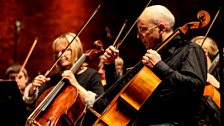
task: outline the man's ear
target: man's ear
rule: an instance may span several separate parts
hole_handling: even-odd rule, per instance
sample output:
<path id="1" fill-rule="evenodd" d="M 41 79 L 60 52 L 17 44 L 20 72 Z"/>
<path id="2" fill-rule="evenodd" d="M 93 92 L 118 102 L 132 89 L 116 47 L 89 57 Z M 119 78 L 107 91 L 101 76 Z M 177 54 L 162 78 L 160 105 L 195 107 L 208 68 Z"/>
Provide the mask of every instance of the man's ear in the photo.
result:
<path id="1" fill-rule="evenodd" d="M 164 23 L 160 23 L 159 26 L 159 32 L 162 33 L 164 32 L 166 27 Z"/>

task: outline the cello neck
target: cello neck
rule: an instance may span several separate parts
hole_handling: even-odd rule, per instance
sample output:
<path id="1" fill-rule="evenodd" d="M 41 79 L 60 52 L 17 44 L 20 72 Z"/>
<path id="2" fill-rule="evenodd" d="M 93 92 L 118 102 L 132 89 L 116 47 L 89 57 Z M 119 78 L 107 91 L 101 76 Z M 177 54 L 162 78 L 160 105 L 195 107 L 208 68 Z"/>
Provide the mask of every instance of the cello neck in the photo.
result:
<path id="1" fill-rule="evenodd" d="M 167 38 L 161 43 L 156 46 L 155 49 L 157 52 L 161 51 L 169 42 L 177 36 L 181 34 L 185 34 L 181 31 L 181 28 L 176 29 L 168 38 Z"/>
<path id="2" fill-rule="evenodd" d="M 69 69 L 74 73 L 76 73 L 80 67 L 84 62 L 86 59 L 88 55 L 86 54 L 82 54 L 82 56 L 77 60 L 79 61 L 75 61 L 77 62 Z"/>

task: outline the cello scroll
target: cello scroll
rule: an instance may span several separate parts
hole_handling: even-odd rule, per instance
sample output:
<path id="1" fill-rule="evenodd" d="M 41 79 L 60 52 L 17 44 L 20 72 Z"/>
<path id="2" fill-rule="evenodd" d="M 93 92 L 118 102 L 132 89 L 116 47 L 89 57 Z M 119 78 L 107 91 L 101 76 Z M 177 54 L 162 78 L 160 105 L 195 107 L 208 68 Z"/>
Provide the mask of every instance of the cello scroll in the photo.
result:
<path id="1" fill-rule="evenodd" d="M 185 24 L 181 27 L 175 30 L 172 35 L 169 36 L 165 41 L 160 44 L 155 48 L 158 53 L 162 48 L 164 48 L 164 46 L 168 44 L 173 38 L 182 33 L 182 34 L 186 34 L 188 31 L 189 30 L 195 29 L 202 28 L 208 25 L 210 21 L 210 16 L 208 12 L 204 10 L 202 10 L 198 12 L 197 17 L 199 21 L 197 21 L 189 22 Z"/>
<path id="2" fill-rule="evenodd" d="M 210 21 L 210 16 L 208 12 L 204 10 L 202 10 L 197 13 L 197 17 L 199 21 L 190 22 L 181 27 L 180 30 L 181 30 L 183 34 L 187 34 L 185 33 L 190 29 L 195 29 L 202 28 L 208 25 Z"/>

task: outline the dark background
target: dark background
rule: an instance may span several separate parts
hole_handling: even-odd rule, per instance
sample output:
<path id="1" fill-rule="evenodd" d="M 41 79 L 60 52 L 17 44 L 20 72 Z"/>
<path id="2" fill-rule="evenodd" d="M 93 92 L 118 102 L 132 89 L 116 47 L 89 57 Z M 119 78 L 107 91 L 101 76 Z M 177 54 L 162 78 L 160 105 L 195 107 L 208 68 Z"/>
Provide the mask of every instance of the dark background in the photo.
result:
<path id="1" fill-rule="evenodd" d="M 31 79 L 41 72 L 43 74 L 53 65 L 51 45 L 52 41 L 59 35 L 66 32 L 73 32 L 78 33 L 98 5 L 102 4 L 99 10 L 84 30 L 80 33 L 80 38 L 83 43 L 85 51 L 93 48 L 93 42 L 96 40 L 102 40 L 105 49 L 112 44 L 120 30 L 125 20 L 127 19 L 127 24 L 121 36 L 121 40 L 145 7 L 148 2 L 147 0 L 106 0 L 102 1 L 92 0 L 0 0 L 0 55 L 1 53 L 0 62 L 0 78 L 4 78 L 5 71 L 8 66 L 14 63 L 24 64 L 23 63 L 36 37 L 38 37 L 38 41 L 25 67 L 28 71 Z M 149 5 L 161 4 L 169 8 L 176 18 L 175 28 L 180 27 L 189 22 L 197 21 L 196 15 L 201 10 L 207 10 L 211 17 L 209 25 L 203 28 L 190 31 L 186 36 L 186 39 L 190 39 L 194 36 L 201 35 L 205 35 L 220 6 L 224 4 L 219 1 L 211 0 L 153 0 Z M 119 49 L 120 49 L 120 54 L 125 62 L 125 67 L 130 67 L 136 64 L 141 58 L 145 52 L 145 49 L 139 40 L 136 39 L 137 30 L 135 26 L 128 35 Z M 208 36 L 214 39 L 218 44 L 223 43 L 223 33 L 221 36 L 221 22 L 224 23 L 219 16 L 210 30 Z M 90 66 L 97 69 L 98 57 L 96 57 L 90 61 L 88 61 Z M 18 21 L 21 23 L 21 30 L 17 29 L 15 22 Z"/>

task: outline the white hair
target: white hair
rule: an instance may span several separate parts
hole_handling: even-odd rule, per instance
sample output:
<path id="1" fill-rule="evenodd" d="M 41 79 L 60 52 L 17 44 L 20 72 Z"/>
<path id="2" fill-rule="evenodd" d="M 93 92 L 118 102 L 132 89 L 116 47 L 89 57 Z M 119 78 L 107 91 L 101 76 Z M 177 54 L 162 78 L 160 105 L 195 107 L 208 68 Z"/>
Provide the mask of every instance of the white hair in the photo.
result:
<path id="1" fill-rule="evenodd" d="M 144 12 L 140 15 L 146 17 L 147 19 L 148 20 L 157 25 L 161 24 L 159 23 L 164 23 L 166 26 L 166 31 L 168 31 L 172 30 L 175 23 L 175 18 L 173 14 L 164 6 L 160 5 L 153 5 L 148 7 L 143 11 Z"/>

